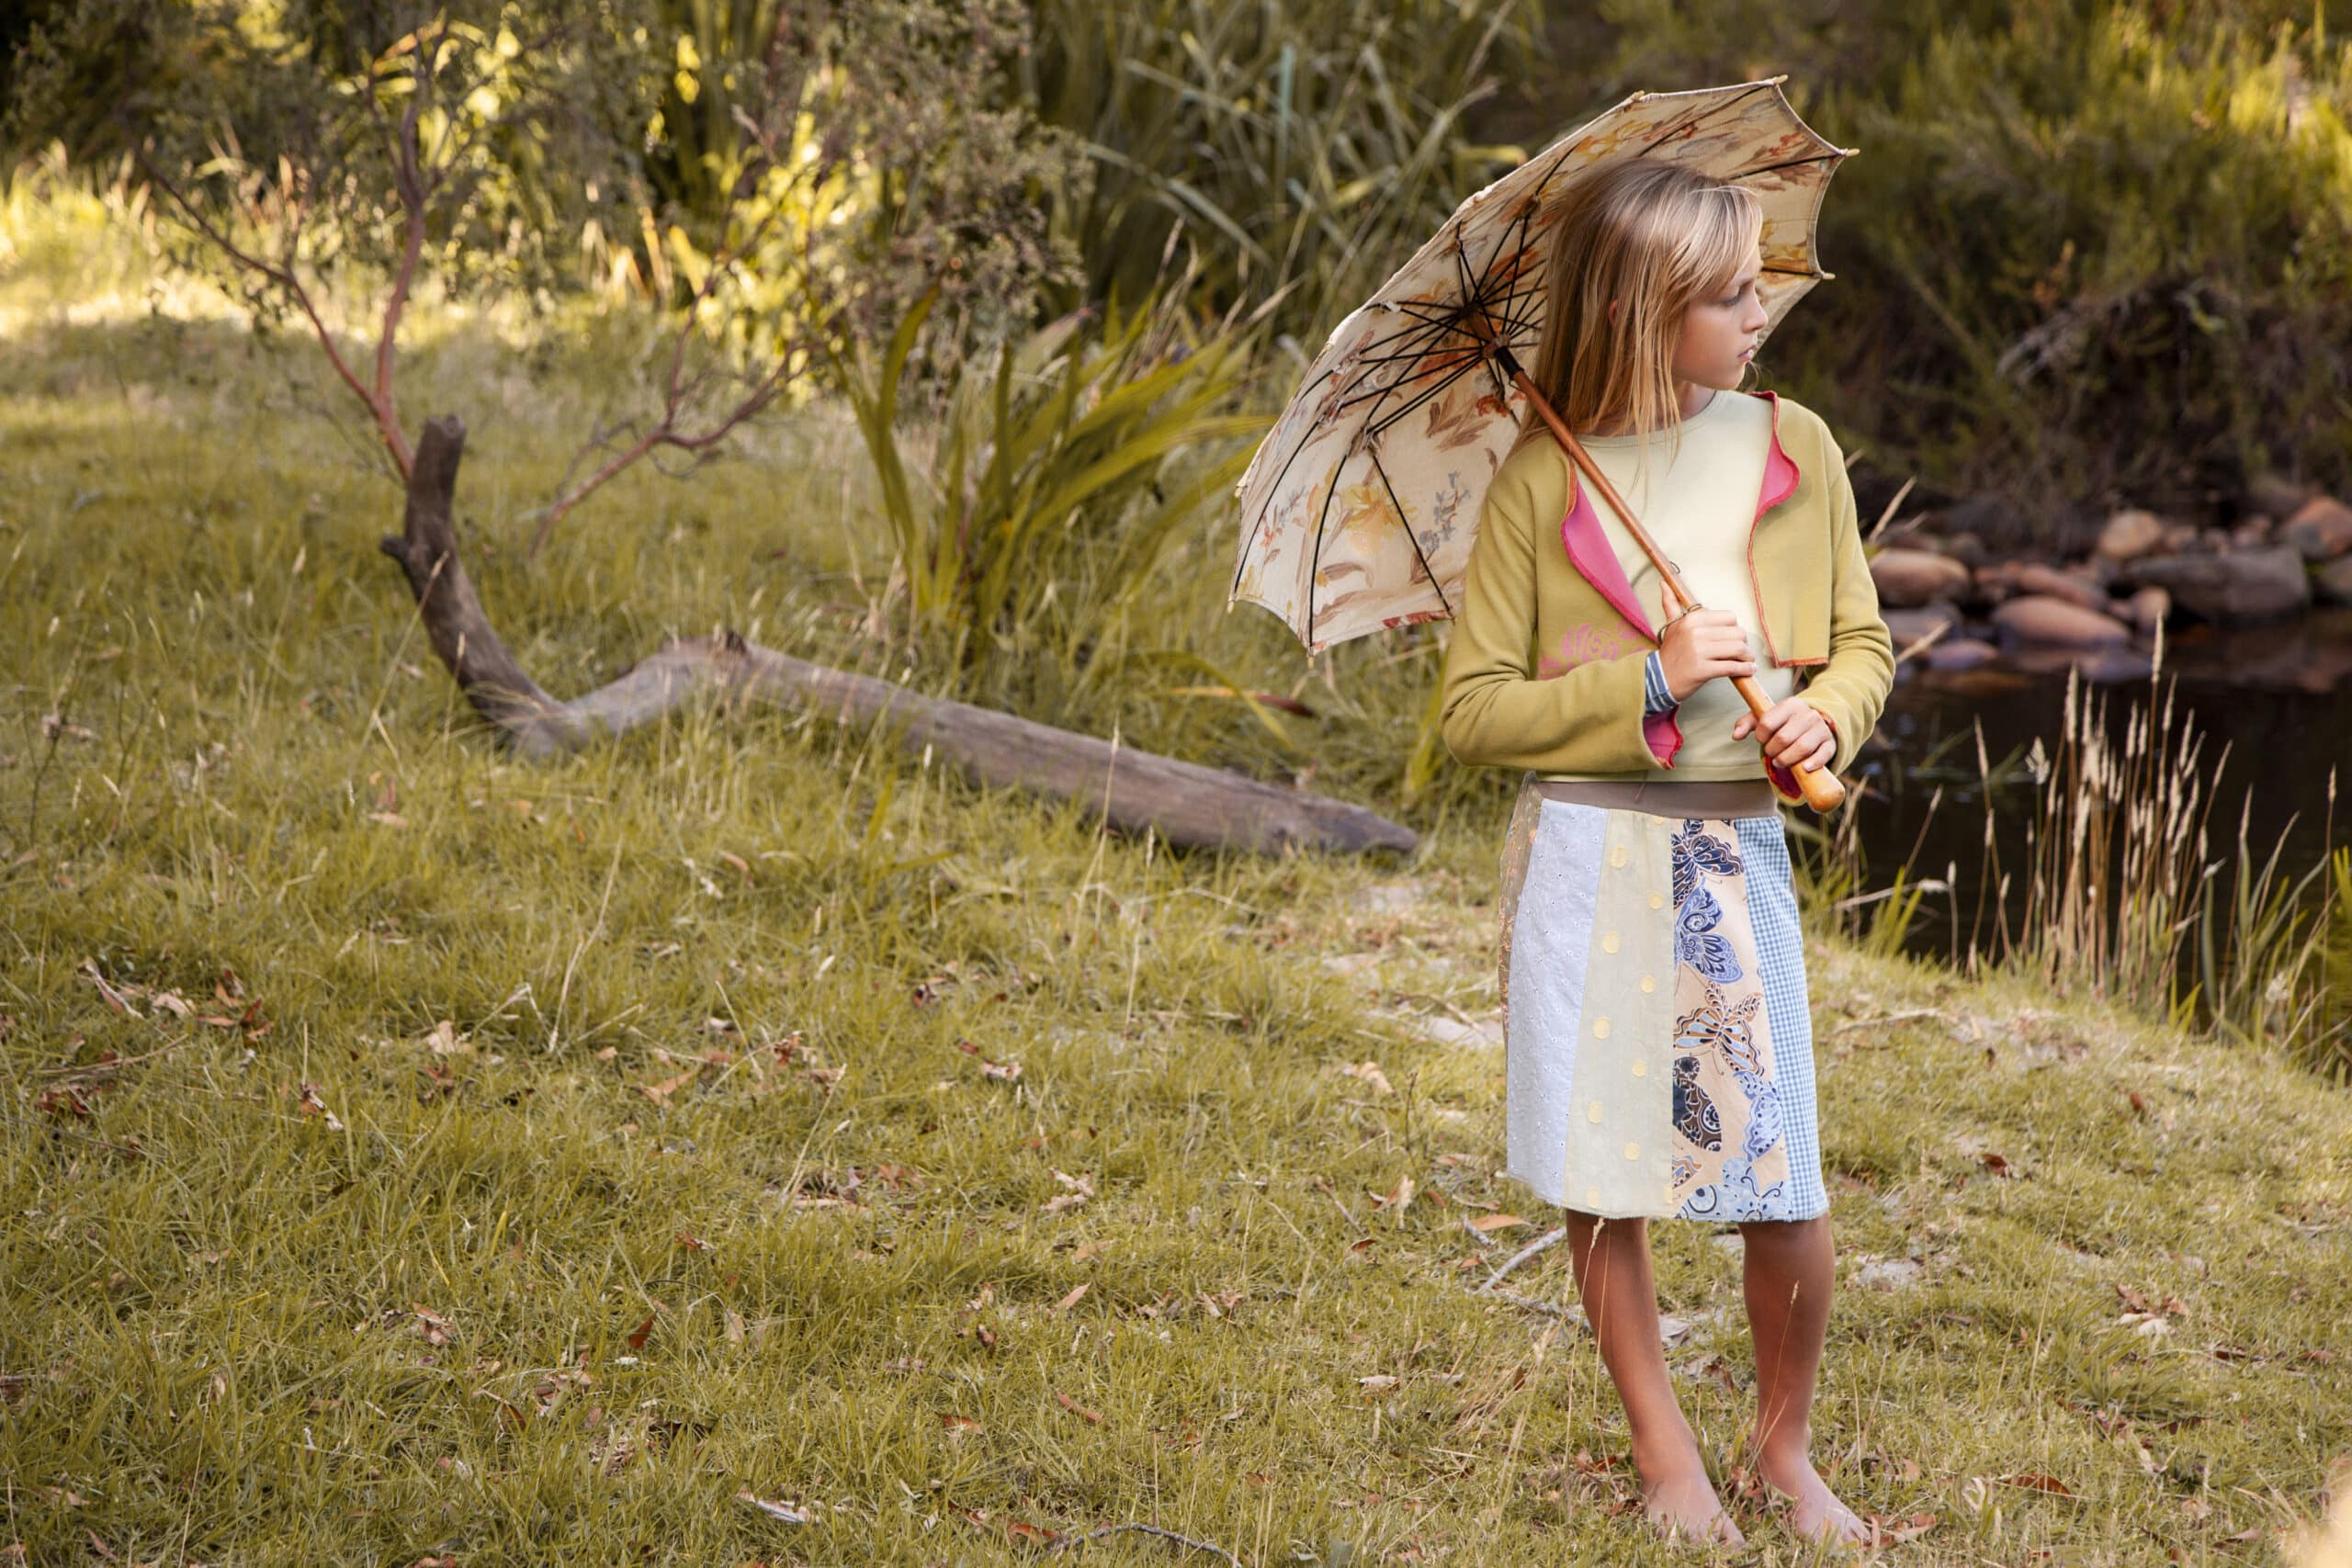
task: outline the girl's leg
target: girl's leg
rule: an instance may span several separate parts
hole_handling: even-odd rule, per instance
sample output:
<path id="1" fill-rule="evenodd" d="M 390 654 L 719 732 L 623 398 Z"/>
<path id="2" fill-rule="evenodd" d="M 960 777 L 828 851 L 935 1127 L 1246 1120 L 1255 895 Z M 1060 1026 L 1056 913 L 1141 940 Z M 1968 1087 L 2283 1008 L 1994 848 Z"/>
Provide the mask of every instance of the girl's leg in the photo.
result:
<path id="1" fill-rule="evenodd" d="M 1868 1540 L 1871 1528 L 1834 1495 L 1811 1463 L 1809 1419 L 1824 1346 L 1834 1273 L 1834 1249 L 1826 1216 L 1807 1221 L 1744 1223 L 1744 1288 L 1758 1369 L 1758 1405 L 1754 1446 L 1759 1474 L 1767 1483 L 1793 1499 L 1792 1524 L 1799 1534 L 1819 1540 L 1860 1542 Z"/>
<path id="2" fill-rule="evenodd" d="M 1673 1394 L 1663 1354 L 1646 1224 L 1642 1219 L 1605 1220 L 1571 1211 L 1567 1216 L 1572 1267 L 1580 1300 L 1630 1420 L 1634 1458 L 1643 1482 L 1647 1514 L 1654 1521 L 1700 1540 L 1740 1544 L 1742 1538 L 1711 1485 L 1693 1436 Z"/>

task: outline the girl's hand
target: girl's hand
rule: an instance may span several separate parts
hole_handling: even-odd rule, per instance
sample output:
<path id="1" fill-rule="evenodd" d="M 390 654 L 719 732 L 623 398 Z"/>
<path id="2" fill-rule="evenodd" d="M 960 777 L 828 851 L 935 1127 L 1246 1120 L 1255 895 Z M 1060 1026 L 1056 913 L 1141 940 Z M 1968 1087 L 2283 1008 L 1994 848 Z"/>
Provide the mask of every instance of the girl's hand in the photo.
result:
<path id="1" fill-rule="evenodd" d="M 1773 762 L 1793 771 L 1800 766 L 1816 771 L 1826 766 L 1836 751 L 1836 736 L 1826 718 L 1818 710 L 1798 697 L 1792 696 L 1768 708 L 1760 719 L 1752 713 L 1742 714 L 1735 722 L 1732 732 L 1735 740 L 1758 732 L 1766 756 Z"/>
<path id="2" fill-rule="evenodd" d="M 1709 679 L 1753 675 L 1757 672 L 1747 636 L 1730 611 L 1696 608 L 1668 622 L 1661 636 L 1660 660 L 1670 696 L 1679 704 Z"/>

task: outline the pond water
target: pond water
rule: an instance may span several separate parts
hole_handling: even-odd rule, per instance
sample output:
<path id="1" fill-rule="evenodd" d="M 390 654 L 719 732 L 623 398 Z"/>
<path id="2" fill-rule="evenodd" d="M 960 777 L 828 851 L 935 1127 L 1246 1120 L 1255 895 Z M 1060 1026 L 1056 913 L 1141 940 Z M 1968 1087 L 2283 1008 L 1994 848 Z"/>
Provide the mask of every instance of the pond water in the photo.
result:
<path id="1" fill-rule="evenodd" d="M 2250 808 L 2246 835 L 2256 870 L 2284 832 L 2281 872 L 2294 877 L 2352 838 L 2352 797 L 2339 802 L 2329 823 L 2330 773 L 2335 769 L 2340 793 L 2352 790 L 2352 608 L 2334 608 L 2276 626 L 2232 629 L 2195 625 L 2166 632 L 2160 677 L 2084 682 L 2079 690 L 2096 703 L 2105 697 L 2109 744 L 2120 753 L 2128 715 L 2173 692 L 2175 738 L 2186 727 L 2205 738 L 2197 761 L 2205 788 L 2208 862 L 2224 862 L 2220 876 L 2232 876 L 2241 808 Z M 1856 827 L 1869 888 L 1884 887 L 1908 860 L 1911 879 L 1943 878 L 1956 866 L 1951 897 L 1930 893 L 1920 903 L 1906 945 L 1921 953 L 1965 955 L 1973 931 L 1981 949 L 1993 945 L 1999 914 L 1984 872 L 1986 800 L 1976 740 L 1992 766 L 2025 756 L 2038 738 L 2045 753 L 2053 753 L 2063 734 L 2067 668 L 2062 656 L 2012 655 L 1973 671 L 1940 673 L 1906 660 L 1876 731 L 1888 746 L 1869 748 L 1853 773 L 1868 777 Z M 1990 790 L 1999 868 L 2010 875 L 2007 917 L 2016 931 L 2029 865 L 2026 829 L 2040 793 L 2021 767 Z"/>

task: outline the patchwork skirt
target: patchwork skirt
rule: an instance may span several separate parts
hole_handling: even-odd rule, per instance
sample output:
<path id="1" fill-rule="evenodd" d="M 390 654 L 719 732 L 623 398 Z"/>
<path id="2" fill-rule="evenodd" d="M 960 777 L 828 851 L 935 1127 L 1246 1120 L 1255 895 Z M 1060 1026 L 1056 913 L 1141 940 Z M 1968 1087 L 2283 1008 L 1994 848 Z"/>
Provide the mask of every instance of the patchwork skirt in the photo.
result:
<path id="1" fill-rule="evenodd" d="M 1826 1213 L 1804 953 L 1786 838 L 1776 794 L 1769 781 L 1539 781 L 1531 774 L 1521 791 L 1503 857 L 1500 976 L 1506 1031 L 1508 1173 L 1550 1203 L 1606 1217 L 1681 1217 L 1722 1222 L 1809 1219 Z"/>

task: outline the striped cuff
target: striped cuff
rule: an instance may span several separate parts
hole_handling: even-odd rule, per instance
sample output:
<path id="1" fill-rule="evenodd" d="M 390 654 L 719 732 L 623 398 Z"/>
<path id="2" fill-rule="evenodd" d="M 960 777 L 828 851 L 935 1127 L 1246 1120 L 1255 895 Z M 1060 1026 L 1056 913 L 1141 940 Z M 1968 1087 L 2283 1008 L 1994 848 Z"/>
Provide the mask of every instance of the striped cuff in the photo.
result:
<path id="1" fill-rule="evenodd" d="M 1654 714 L 1666 711 L 1679 705 L 1672 696 L 1663 673 L 1662 660 L 1658 651 L 1653 649 L 1648 653 L 1645 662 L 1645 713 Z"/>

